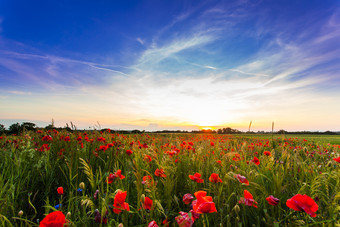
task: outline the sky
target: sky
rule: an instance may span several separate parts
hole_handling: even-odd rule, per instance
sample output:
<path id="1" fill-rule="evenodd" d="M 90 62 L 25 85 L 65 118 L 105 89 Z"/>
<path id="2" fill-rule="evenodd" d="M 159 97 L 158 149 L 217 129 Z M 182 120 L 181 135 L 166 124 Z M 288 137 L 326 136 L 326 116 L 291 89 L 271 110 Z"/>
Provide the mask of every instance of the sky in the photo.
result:
<path id="1" fill-rule="evenodd" d="M 7 127 L 13 123 L 27 121 L 43 126 L 50 124 L 53 119 L 56 126 L 62 127 L 71 122 L 79 128 L 96 128 L 156 130 L 185 130 L 230 127 L 246 131 L 251 120 L 253 131 L 271 131 L 273 121 L 275 130 L 300 131 L 304 130 L 319 131 L 340 131 L 340 0 L 231 0 L 227 1 L 207 0 L 153 0 L 127 1 L 105 0 L 96 1 L 78 0 L 0 0 L 0 123 Z"/>

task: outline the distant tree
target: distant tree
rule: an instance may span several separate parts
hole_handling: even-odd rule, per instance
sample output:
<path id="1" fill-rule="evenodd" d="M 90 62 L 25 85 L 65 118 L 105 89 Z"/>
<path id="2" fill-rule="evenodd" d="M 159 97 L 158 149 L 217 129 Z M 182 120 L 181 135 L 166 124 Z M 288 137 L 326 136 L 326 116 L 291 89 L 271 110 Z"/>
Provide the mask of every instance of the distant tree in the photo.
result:
<path id="1" fill-rule="evenodd" d="M 51 130 L 55 128 L 52 124 L 50 124 L 46 126 L 45 129 L 47 130 Z"/>
<path id="2" fill-rule="evenodd" d="M 20 124 L 19 123 L 15 123 L 15 124 L 10 125 L 8 129 L 8 132 L 11 134 L 19 134 L 20 131 L 21 133 L 22 129 L 22 128 Z"/>
<path id="3" fill-rule="evenodd" d="M 139 130 L 135 129 L 136 130 L 132 130 L 131 133 L 134 134 L 138 134 L 143 133 Z"/>
<path id="4" fill-rule="evenodd" d="M 0 124 L 0 135 L 4 133 L 5 133 L 6 130 L 4 125 L 2 124 Z"/>
<path id="5" fill-rule="evenodd" d="M 35 130 L 36 126 L 36 124 L 29 122 L 23 122 L 21 125 L 22 130 L 25 129 L 25 130 L 29 130 L 30 131 Z"/>
<path id="6" fill-rule="evenodd" d="M 287 134 L 287 131 L 286 131 L 282 129 L 278 131 L 277 134 Z"/>

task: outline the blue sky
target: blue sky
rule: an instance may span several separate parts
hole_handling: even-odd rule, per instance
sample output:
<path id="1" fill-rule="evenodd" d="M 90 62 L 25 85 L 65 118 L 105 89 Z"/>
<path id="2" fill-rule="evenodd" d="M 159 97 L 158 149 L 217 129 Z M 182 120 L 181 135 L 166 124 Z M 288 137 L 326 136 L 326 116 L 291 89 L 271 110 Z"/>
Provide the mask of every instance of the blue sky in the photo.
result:
<path id="1" fill-rule="evenodd" d="M 20 121 L 30 121 L 42 126 L 47 125 L 53 117 L 57 125 L 62 126 L 71 121 L 81 128 L 93 127 L 98 122 L 104 127 L 119 129 L 144 129 L 148 130 L 171 129 L 195 129 L 205 126 L 223 127 L 228 126 L 246 131 L 249 121 L 253 121 L 253 130 L 270 130 L 273 120 L 277 129 L 296 130 L 340 130 L 340 124 L 340 1 L 268 1 L 252 0 L 218 1 L 68 1 L 33 1 L 2 0 L 0 7 L 0 123 L 7 125 Z"/>

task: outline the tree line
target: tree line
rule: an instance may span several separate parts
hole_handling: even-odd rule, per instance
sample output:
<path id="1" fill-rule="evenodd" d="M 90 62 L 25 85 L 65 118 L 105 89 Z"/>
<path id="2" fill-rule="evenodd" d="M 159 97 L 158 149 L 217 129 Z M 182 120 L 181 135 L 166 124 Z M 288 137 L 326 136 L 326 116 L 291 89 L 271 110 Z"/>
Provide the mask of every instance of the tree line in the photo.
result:
<path id="1" fill-rule="evenodd" d="M 340 135 L 340 131 L 336 132 L 332 131 L 327 131 L 323 132 L 317 131 L 287 131 L 282 129 L 274 132 L 258 131 L 257 132 L 251 131 L 244 132 L 239 130 L 228 127 L 222 128 L 215 130 L 210 129 L 194 130 L 190 131 L 182 130 L 171 130 L 151 131 L 153 132 L 142 130 L 109 130 L 113 133 L 128 134 L 154 133 L 187 133 L 218 134 L 275 134 L 304 134 L 327 135 Z M 25 131 L 34 131 L 40 129 L 52 130 L 53 129 L 59 130 L 76 131 L 86 131 L 84 130 L 78 130 L 76 126 L 70 121 L 70 126 L 67 122 L 65 127 L 55 127 L 53 122 L 45 127 L 43 128 L 37 127 L 35 123 L 28 122 L 18 123 L 18 122 L 11 125 L 6 129 L 4 125 L 0 123 L 0 135 L 5 134 L 11 135 L 12 134 L 19 134 Z M 92 130 L 106 131 L 109 129 L 98 129 L 94 128 Z"/>

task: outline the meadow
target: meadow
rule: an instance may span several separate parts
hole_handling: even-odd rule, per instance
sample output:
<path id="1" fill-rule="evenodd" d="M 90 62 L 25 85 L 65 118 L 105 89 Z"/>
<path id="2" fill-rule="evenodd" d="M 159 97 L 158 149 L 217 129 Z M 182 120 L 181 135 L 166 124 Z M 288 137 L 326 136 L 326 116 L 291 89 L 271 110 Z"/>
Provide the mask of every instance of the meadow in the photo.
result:
<path id="1" fill-rule="evenodd" d="M 0 224 L 4 226 L 172 226 L 340 226 L 340 145 L 324 140 L 287 135 L 283 137 L 237 135 L 199 134 L 117 134 L 109 130 L 103 131 L 74 132 L 51 130 L 24 131 L 21 135 L 0 136 Z"/>

